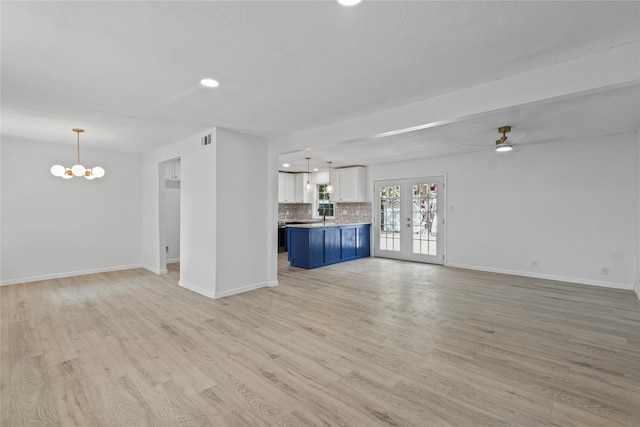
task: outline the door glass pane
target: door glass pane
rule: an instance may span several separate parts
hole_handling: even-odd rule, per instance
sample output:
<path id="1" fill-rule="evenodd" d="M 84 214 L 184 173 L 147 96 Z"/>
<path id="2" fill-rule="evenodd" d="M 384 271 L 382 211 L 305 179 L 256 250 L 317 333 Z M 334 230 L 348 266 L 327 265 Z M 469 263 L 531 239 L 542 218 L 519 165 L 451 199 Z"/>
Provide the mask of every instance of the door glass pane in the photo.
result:
<path id="1" fill-rule="evenodd" d="M 400 185 L 393 185 L 391 186 L 380 186 L 380 220 L 379 249 L 387 251 L 400 251 Z"/>
<path id="2" fill-rule="evenodd" d="M 413 220 L 412 237 L 412 252 L 415 254 L 430 255 L 436 255 L 437 243 L 436 244 L 437 232 L 437 183 L 426 183 L 424 184 L 414 184 L 412 190 L 412 216 Z"/>

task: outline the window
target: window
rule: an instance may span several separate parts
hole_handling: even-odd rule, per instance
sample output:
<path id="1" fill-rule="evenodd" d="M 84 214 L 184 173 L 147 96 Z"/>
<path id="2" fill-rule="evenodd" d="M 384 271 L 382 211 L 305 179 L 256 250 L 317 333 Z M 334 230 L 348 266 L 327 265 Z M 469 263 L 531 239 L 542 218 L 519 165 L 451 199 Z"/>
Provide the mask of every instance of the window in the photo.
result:
<path id="1" fill-rule="evenodd" d="M 327 184 L 318 185 L 318 207 L 317 212 L 320 217 L 334 217 L 334 205 L 330 198 L 330 194 L 326 190 Z"/>

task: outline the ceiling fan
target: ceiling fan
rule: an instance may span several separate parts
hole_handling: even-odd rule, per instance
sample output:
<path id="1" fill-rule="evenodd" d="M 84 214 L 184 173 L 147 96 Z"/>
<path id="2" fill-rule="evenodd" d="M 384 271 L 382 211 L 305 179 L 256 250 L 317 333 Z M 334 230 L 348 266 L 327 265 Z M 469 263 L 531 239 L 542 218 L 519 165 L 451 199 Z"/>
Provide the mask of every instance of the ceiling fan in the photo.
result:
<path id="1" fill-rule="evenodd" d="M 507 152 L 513 150 L 513 148 L 517 146 L 519 150 L 525 145 L 528 147 L 534 145 L 546 143 L 562 141 L 565 140 L 565 136 L 558 136 L 550 138 L 537 140 L 535 139 L 527 141 L 523 132 L 519 132 L 515 138 L 515 145 L 511 142 L 507 142 L 508 138 L 507 135 L 511 130 L 512 126 L 506 125 L 498 128 L 498 132 L 503 135 L 495 141 L 495 144 L 456 144 L 462 146 L 492 147 L 498 152 Z"/>
<path id="2" fill-rule="evenodd" d="M 494 146 L 497 152 L 505 152 L 510 151 L 514 148 L 512 144 L 506 142 L 508 138 L 506 134 L 511 131 L 511 126 L 503 126 L 498 128 L 498 132 L 502 134 L 500 138 L 496 140 L 495 145 L 483 144 L 458 144 L 456 145 L 469 146 Z"/>

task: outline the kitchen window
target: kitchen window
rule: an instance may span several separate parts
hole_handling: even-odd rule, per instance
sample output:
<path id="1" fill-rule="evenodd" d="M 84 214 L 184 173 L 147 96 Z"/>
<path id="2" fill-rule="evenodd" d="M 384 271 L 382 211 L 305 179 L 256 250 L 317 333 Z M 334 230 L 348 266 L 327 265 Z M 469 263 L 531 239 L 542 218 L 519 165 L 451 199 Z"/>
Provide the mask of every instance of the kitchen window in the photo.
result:
<path id="1" fill-rule="evenodd" d="M 327 192 L 327 184 L 318 185 L 318 197 L 317 204 L 318 208 L 317 210 L 319 218 L 320 217 L 334 218 L 334 203 L 330 199 L 330 193 Z"/>

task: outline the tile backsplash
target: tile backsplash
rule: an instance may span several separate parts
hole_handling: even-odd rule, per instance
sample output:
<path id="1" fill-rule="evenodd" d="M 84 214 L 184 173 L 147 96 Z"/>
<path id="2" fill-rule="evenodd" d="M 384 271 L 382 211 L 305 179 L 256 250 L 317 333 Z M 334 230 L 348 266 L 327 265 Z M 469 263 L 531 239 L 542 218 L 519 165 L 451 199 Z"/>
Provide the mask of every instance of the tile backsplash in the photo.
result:
<path id="1" fill-rule="evenodd" d="M 367 223 L 372 221 L 372 203 L 366 202 L 360 203 L 336 203 L 335 208 L 335 221 L 341 223 L 360 223 L 364 222 Z"/>
<path id="2" fill-rule="evenodd" d="M 312 203 L 278 203 L 278 220 L 297 219 L 312 219 Z"/>
<path id="3" fill-rule="evenodd" d="M 342 223 L 352 223 L 371 222 L 372 218 L 372 203 L 365 202 L 361 203 L 335 203 L 335 221 Z M 312 212 L 313 206 L 311 203 L 279 203 L 278 208 L 278 220 L 301 219 L 309 219 L 313 218 Z"/>

